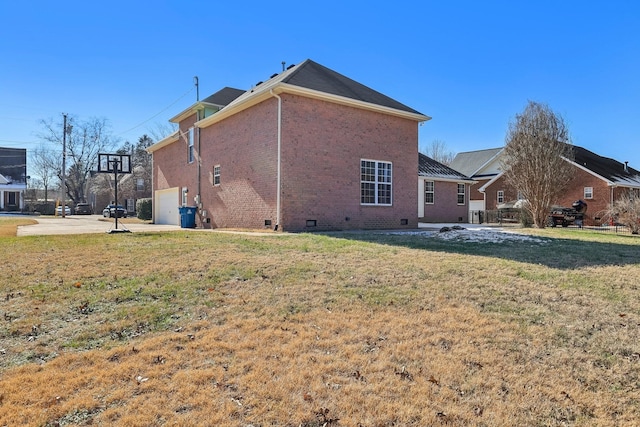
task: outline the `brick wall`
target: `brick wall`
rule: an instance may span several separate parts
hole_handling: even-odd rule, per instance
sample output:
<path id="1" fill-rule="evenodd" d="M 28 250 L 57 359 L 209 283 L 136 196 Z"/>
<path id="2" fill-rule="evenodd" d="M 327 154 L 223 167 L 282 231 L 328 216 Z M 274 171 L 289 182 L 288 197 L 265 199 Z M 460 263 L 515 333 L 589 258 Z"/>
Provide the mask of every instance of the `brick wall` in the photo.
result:
<path id="1" fill-rule="evenodd" d="M 434 181 L 434 204 L 424 204 L 424 217 L 420 218 L 420 221 L 427 222 L 468 222 L 468 218 L 469 208 L 468 204 L 469 192 L 469 185 L 465 183 L 465 202 L 462 206 L 457 204 L 457 188 L 458 184 L 454 182 L 438 181 Z"/>
<path id="2" fill-rule="evenodd" d="M 289 94 L 282 94 L 282 158 L 281 229 L 287 231 L 393 228 L 417 228 L 417 122 Z M 276 210 L 277 164 L 277 98 L 270 99 L 201 130 L 200 139 L 202 164 L 200 178 L 201 207 L 208 213 L 206 217 L 197 216 L 197 225 L 207 227 L 232 227 L 263 228 L 268 221 L 272 229 L 277 223 Z M 187 131 L 195 120 L 193 116 L 179 124 L 184 137 L 154 153 L 154 189 L 189 187 L 189 205 L 197 193 L 197 163 L 187 164 Z M 361 206 L 360 201 L 360 162 L 362 158 L 393 162 L 393 206 Z M 213 168 L 216 164 L 221 167 L 220 185 L 213 185 Z M 308 227 L 308 221 L 315 221 L 316 226 Z M 195 149 L 198 156 L 196 139 Z"/>
<path id="3" fill-rule="evenodd" d="M 265 228 L 265 222 L 271 221 L 271 227 L 276 226 L 277 138 L 277 101 L 274 97 L 202 130 L 201 139 L 202 163 L 202 196 L 203 208 L 207 210 L 213 228 L 231 228 L 235 227 L 252 228 Z M 213 167 L 220 165 L 220 185 L 213 185 Z"/>
<path id="4" fill-rule="evenodd" d="M 504 177 L 500 177 L 493 183 L 485 189 L 486 201 L 486 210 L 494 210 L 498 208 L 498 191 L 504 191 L 504 202 L 511 202 L 517 200 L 518 196 L 517 192 L 511 187 L 506 184 Z"/>
<path id="5" fill-rule="evenodd" d="M 560 198 L 552 204 L 567 207 L 571 207 L 574 202 L 578 200 L 583 200 L 588 204 L 585 220 L 585 225 L 590 225 L 599 224 L 600 219 L 610 203 L 611 197 L 611 188 L 601 179 L 579 168 L 575 168 L 575 173 L 573 178 Z M 505 201 L 517 200 L 517 192 L 506 184 L 502 177 L 486 189 L 486 210 L 496 209 L 497 203 L 496 199 L 498 190 L 505 190 Z M 593 187 L 593 199 L 584 199 L 584 187 Z"/>
<path id="6" fill-rule="evenodd" d="M 602 218 L 604 212 L 608 207 L 611 200 L 611 188 L 601 179 L 579 168 L 575 168 L 576 172 L 567 190 L 556 204 L 563 206 L 570 207 L 576 201 L 582 199 L 587 203 L 587 210 L 585 220 L 585 225 L 592 225 L 599 224 L 600 218 Z M 584 187 L 593 187 L 593 198 L 585 200 L 584 193 Z"/>
<path id="7" fill-rule="evenodd" d="M 282 193 L 283 222 L 286 229 L 298 231 L 303 230 L 401 228 L 417 228 L 417 123 L 413 121 L 326 102 L 283 93 L 282 154 L 283 158 Z M 364 206 L 360 204 L 360 159 L 366 159 L 392 162 L 393 206 Z M 315 222 L 315 226 L 307 227 L 307 220 Z"/>

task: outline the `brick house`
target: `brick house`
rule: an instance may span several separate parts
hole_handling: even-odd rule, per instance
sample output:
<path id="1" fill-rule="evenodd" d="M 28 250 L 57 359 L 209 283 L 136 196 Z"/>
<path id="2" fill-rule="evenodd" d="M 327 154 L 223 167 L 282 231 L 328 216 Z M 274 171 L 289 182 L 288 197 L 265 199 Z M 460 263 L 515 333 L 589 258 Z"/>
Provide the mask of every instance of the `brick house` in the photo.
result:
<path id="1" fill-rule="evenodd" d="M 8 148 L 0 147 L 0 211 L 20 211 L 24 209 L 24 200 L 27 187 L 26 162 L 26 149 Z"/>
<path id="2" fill-rule="evenodd" d="M 419 222 L 469 222 L 469 209 L 470 187 L 476 182 L 463 174 L 419 152 L 418 212 Z"/>
<path id="3" fill-rule="evenodd" d="M 569 162 L 575 167 L 575 173 L 563 196 L 553 204 L 568 207 L 578 200 L 584 200 L 588 206 L 585 218 L 585 225 L 599 225 L 605 211 L 609 206 L 623 194 L 633 191 L 640 195 L 640 172 L 614 159 L 603 157 L 581 147 L 573 145 L 574 160 Z M 459 153 L 452 162 L 451 167 L 462 173 L 468 172 L 469 176 L 479 182 L 472 187 L 470 206 L 473 215 L 475 211 L 495 210 L 501 205 L 518 199 L 517 191 L 506 184 L 500 166 L 500 157 L 503 152 L 502 148 Z"/>
<path id="4" fill-rule="evenodd" d="M 195 104 L 171 119 L 180 129 L 147 149 L 153 156 L 153 183 L 154 223 L 179 223 L 178 206 L 197 206 L 196 226 L 206 228 L 269 228 L 287 231 L 303 231 L 349 229 L 417 228 L 417 196 L 416 166 L 418 162 L 418 124 L 431 118 L 407 106 L 315 62 L 307 60 L 281 72 L 245 91 L 228 87 Z"/>

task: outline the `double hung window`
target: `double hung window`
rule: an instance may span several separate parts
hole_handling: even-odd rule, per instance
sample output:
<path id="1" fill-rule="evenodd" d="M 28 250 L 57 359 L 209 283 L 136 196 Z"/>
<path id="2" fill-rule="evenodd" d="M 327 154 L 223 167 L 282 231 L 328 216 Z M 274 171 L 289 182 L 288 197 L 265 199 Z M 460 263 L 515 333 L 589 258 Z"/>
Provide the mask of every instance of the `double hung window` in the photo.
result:
<path id="1" fill-rule="evenodd" d="M 191 163 L 194 161 L 194 129 L 193 127 L 189 129 L 188 134 L 188 162 Z"/>
<path id="2" fill-rule="evenodd" d="M 460 205 L 464 205 L 465 203 L 465 184 L 459 184 L 461 183 L 457 184 L 457 204 Z"/>
<path id="3" fill-rule="evenodd" d="M 434 204 L 435 194 L 435 185 L 434 181 L 425 181 L 425 204 Z"/>
<path id="4" fill-rule="evenodd" d="M 372 160 L 363 160 L 361 162 L 361 204 L 366 205 L 375 205 L 392 206 L 392 163 L 388 162 Z"/>

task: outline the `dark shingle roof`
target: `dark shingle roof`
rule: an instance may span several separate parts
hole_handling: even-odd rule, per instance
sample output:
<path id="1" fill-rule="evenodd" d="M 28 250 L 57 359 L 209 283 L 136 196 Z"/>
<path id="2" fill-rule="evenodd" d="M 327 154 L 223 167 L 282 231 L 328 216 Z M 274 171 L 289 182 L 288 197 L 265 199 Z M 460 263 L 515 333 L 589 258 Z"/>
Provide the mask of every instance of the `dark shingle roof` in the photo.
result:
<path id="1" fill-rule="evenodd" d="M 459 180 L 470 180 L 470 178 L 463 174 L 419 152 L 419 163 L 418 168 L 419 176 L 424 176 L 436 178 Z"/>
<path id="2" fill-rule="evenodd" d="M 309 59 L 296 66 L 291 73 L 284 76 L 281 82 L 293 85 L 365 102 L 417 114 L 421 113 L 391 98 Z"/>
<path id="3" fill-rule="evenodd" d="M 224 87 L 224 88 L 204 99 L 202 102 L 216 105 L 222 107 L 227 105 L 237 98 L 245 92 L 244 90 L 237 89 L 229 87 Z"/>
<path id="4" fill-rule="evenodd" d="M 573 145 L 574 158 L 574 162 L 578 165 L 585 168 L 611 182 L 623 186 L 640 186 L 640 172 L 628 166 L 625 171 L 625 165 L 617 160 L 600 156 L 586 149 Z"/>

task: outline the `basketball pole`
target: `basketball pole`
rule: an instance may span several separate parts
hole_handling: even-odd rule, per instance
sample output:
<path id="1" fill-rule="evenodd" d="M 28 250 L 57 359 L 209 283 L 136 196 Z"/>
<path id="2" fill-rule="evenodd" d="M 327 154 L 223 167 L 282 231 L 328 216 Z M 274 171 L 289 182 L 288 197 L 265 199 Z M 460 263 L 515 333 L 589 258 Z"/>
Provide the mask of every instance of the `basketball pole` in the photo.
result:
<path id="1" fill-rule="evenodd" d="M 115 228 L 117 231 L 118 227 L 118 183 L 117 179 L 118 171 L 119 160 L 115 159 L 113 160 L 114 178 L 114 189 L 115 203 L 114 201 L 115 207 Z"/>

